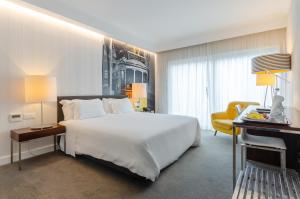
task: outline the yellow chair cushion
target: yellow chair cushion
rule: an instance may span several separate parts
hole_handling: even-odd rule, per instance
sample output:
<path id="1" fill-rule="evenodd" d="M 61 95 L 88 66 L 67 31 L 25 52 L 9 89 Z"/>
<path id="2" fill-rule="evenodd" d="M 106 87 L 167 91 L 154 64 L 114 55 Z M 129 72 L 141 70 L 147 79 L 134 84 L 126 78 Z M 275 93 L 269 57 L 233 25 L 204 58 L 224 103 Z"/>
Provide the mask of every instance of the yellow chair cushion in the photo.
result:
<path id="1" fill-rule="evenodd" d="M 259 103 L 255 102 L 245 102 L 235 101 L 237 102 L 233 102 L 229 103 L 229 104 L 226 111 L 224 112 L 211 113 L 211 120 L 213 128 L 217 131 L 219 131 L 228 134 L 232 134 L 232 130 L 233 124 L 232 126 L 233 121 L 238 115 L 236 109 L 236 105 L 240 105 L 242 109 L 244 109 L 248 107 L 250 105 L 259 105 Z M 237 129 L 236 134 L 239 134 L 239 129 Z"/>
<path id="2" fill-rule="evenodd" d="M 227 119 L 217 119 L 213 121 L 213 125 L 217 127 L 229 130 L 233 129 L 232 128 L 232 126 L 233 120 Z"/>

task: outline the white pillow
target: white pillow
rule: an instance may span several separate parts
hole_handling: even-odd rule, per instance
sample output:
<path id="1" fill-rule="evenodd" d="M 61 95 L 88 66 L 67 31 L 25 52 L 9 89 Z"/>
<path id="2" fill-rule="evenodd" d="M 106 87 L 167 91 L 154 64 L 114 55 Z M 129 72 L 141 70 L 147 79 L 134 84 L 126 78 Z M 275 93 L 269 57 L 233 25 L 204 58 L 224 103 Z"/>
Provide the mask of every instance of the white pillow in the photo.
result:
<path id="1" fill-rule="evenodd" d="M 103 105 L 101 100 L 99 99 L 93 99 L 91 100 L 73 100 L 73 107 L 74 115 L 74 119 L 78 120 L 91 118 L 100 117 L 106 114 L 103 108 Z"/>
<path id="2" fill-rule="evenodd" d="M 65 121 L 74 119 L 73 106 L 73 101 L 71 100 L 62 100 L 59 102 L 62 106 L 62 107 L 64 118 Z"/>
<path id="3" fill-rule="evenodd" d="M 113 113 L 113 110 L 112 110 L 110 102 L 116 99 L 110 98 L 104 98 L 102 99 L 103 107 L 106 113 Z"/>
<path id="4" fill-rule="evenodd" d="M 109 102 L 111 106 L 112 112 L 117 114 L 122 113 L 127 113 L 134 112 L 134 110 L 131 103 L 128 98 L 125 98 L 121 99 L 115 99 Z"/>

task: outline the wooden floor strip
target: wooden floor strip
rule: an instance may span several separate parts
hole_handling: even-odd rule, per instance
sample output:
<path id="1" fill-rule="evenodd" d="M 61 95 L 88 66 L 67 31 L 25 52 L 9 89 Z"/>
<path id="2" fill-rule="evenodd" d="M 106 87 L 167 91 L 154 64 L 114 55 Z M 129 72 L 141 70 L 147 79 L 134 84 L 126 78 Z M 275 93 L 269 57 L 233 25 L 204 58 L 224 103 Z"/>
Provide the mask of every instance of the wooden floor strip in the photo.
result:
<path id="1" fill-rule="evenodd" d="M 238 198 L 238 197 L 240 190 L 241 187 L 237 187 L 239 188 L 235 188 L 233 195 L 233 198 Z M 237 184 L 241 184 L 242 181 L 244 176 L 243 171 L 241 171 L 238 178 L 237 183 Z"/>
<path id="2" fill-rule="evenodd" d="M 252 164 L 248 164 L 245 170 L 240 172 L 236 186 L 233 195 L 233 199 L 286 199 L 300 199 L 300 178 L 297 172 L 288 169 L 286 177 L 282 174 L 282 170 L 279 168 L 265 166 Z"/>
<path id="3" fill-rule="evenodd" d="M 254 187 L 253 194 L 253 198 L 258 198 L 259 194 L 260 181 L 261 181 L 260 177 L 259 173 L 260 175 L 260 171 L 259 168 L 256 168 L 255 176 Z"/>
<path id="4" fill-rule="evenodd" d="M 238 199 L 244 199 L 244 198 L 247 188 L 248 179 L 249 175 L 249 170 L 252 168 L 248 167 L 245 169 L 245 170 L 242 183 L 241 184 L 240 191 L 238 197 Z"/>
<path id="5" fill-rule="evenodd" d="M 296 188 L 297 196 L 300 197 L 300 178 L 295 177 Z"/>
<path id="6" fill-rule="evenodd" d="M 278 177 L 279 181 L 280 191 L 281 194 L 280 195 L 282 199 L 287 199 L 287 196 L 284 191 L 284 182 L 282 176 L 283 175 L 279 175 Z"/>
<path id="7" fill-rule="evenodd" d="M 299 195 L 297 186 L 298 186 L 296 177 L 294 176 L 292 176 L 293 182 L 293 186 L 295 193 L 296 198 L 299 198 Z"/>
<path id="8" fill-rule="evenodd" d="M 246 194 L 245 198 L 247 199 L 251 199 L 252 191 L 252 187 L 253 177 L 254 169 L 256 168 L 252 167 L 250 170 L 248 182 Z"/>
<path id="9" fill-rule="evenodd" d="M 287 175 L 287 178 L 285 180 L 287 188 L 288 194 L 290 199 L 294 199 L 295 198 L 293 192 L 291 185 L 291 180 L 289 175 Z"/>
<path id="10" fill-rule="evenodd" d="M 260 195 L 259 195 L 261 199 L 265 199 L 265 194 L 266 196 L 265 190 L 264 186 L 265 188 L 265 180 L 264 182 L 265 176 L 264 178 L 265 174 L 265 172 L 262 168 L 261 173 L 261 184 Z"/>

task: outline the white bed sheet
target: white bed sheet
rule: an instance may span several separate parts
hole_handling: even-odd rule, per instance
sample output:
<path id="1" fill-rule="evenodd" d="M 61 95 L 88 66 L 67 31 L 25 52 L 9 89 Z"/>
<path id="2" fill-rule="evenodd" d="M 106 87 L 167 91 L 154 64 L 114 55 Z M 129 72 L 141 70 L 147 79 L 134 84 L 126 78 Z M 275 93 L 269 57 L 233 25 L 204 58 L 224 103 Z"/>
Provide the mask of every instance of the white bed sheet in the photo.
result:
<path id="1" fill-rule="evenodd" d="M 192 146 L 198 146 L 201 141 L 200 127 L 197 119 L 190 117 L 161 114 L 145 113 L 136 113 L 117 114 L 109 114 L 102 117 L 82 120 L 72 120 L 60 122 L 65 125 L 67 130 L 66 134 L 67 154 L 74 156 L 77 154 L 83 154 L 92 156 L 92 157 L 108 161 L 120 166 L 127 168 L 132 172 L 144 177 L 153 181 L 159 176 L 161 170 L 179 158 L 186 150 Z"/>

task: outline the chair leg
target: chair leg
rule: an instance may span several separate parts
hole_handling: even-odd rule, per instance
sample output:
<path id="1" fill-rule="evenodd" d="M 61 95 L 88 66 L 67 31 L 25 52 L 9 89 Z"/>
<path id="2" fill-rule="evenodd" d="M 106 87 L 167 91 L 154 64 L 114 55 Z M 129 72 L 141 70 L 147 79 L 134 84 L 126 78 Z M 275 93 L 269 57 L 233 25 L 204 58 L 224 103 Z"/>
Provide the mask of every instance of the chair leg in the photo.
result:
<path id="1" fill-rule="evenodd" d="M 280 153 L 281 168 L 283 173 L 284 179 L 286 179 L 286 151 L 284 150 L 283 149 Z"/>
<path id="2" fill-rule="evenodd" d="M 243 166 L 242 170 L 245 170 L 247 163 L 247 146 L 244 145 L 243 148 Z"/>
<path id="3" fill-rule="evenodd" d="M 243 164 L 244 164 L 243 160 L 244 156 L 243 151 L 244 151 L 244 147 L 245 146 L 241 145 L 241 170 L 243 170 Z"/>
<path id="4" fill-rule="evenodd" d="M 215 131 L 214 136 L 216 136 L 217 132 L 218 131 Z"/>

